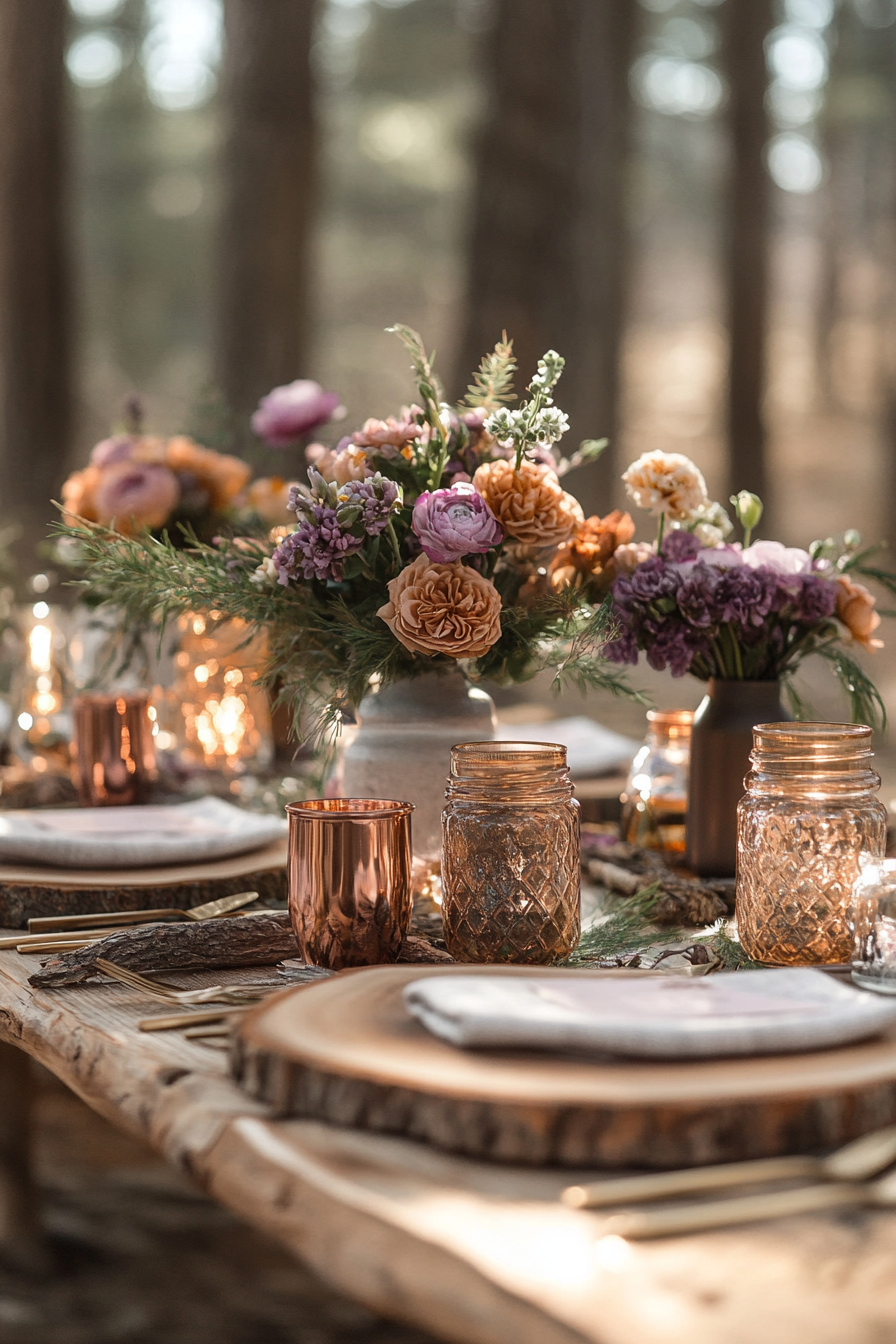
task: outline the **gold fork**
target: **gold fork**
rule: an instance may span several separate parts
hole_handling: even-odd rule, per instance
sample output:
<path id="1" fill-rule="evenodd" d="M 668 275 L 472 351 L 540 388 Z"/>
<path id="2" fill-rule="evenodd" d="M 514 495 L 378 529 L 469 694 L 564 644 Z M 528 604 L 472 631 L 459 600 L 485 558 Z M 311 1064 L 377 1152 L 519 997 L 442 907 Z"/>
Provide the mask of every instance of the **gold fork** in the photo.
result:
<path id="1" fill-rule="evenodd" d="M 185 1005 L 210 1002 L 244 1004 L 256 1001 L 263 996 L 251 990 L 228 990 L 221 986 L 206 987 L 194 990 L 185 990 L 150 979 L 128 969 L 114 964 L 103 958 L 97 958 L 96 966 L 110 977 L 129 987 L 143 992 L 152 997 L 167 1003 Z"/>
<path id="2" fill-rule="evenodd" d="M 259 899 L 259 892 L 244 891 L 213 900 L 188 910 L 166 908 L 131 911 L 34 918 L 28 921 L 28 934 L 44 934 L 66 930 L 79 930 L 108 929 L 168 919 L 196 921 L 218 918 L 250 904 Z"/>

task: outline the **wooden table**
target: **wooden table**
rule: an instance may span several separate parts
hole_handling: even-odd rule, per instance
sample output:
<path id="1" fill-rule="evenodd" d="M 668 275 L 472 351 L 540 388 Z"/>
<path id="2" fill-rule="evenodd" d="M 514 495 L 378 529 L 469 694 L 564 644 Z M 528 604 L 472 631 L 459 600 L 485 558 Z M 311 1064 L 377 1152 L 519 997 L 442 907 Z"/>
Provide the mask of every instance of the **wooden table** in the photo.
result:
<path id="1" fill-rule="evenodd" d="M 212 1196 L 282 1241 L 338 1288 L 386 1316 L 410 1322 L 458 1344 L 799 1344 L 880 1344 L 896 1335 L 896 1214 L 843 1212 L 659 1242 L 630 1244 L 605 1235 L 606 1224 L 595 1215 L 568 1210 L 555 1201 L 561 1186 L 590 1173 L 528 1171 L 448 1157 L 414 1143 L 304 1122 L 273 1120 L 229 1080 L 225 1053 L 170 1033 L 139 1033 L 136 1020 L 165 1010 L 116 985 L 33 991 L 26 982 L 38 959 L 6 951 L 0 954 L 0 1038 L 36 1057 L 102 1115 L 150 1143 Z M 169 976 L 184 984 L 211 983 L 207 974 Z M 256 977 L 256 972 L 215 973 L 214 980 Z"/>

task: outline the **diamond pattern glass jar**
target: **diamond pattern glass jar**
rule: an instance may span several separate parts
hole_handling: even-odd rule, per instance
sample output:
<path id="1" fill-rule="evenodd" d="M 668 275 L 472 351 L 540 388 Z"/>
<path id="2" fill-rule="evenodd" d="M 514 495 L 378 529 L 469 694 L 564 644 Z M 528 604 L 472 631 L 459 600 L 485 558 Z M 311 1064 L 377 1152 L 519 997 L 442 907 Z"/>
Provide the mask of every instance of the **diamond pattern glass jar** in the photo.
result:
<path id="1" fill-rule="evenodd" d="M 548 965 L 564 958 L 577 945 L 580 929 L 579 807 L 572 794 L 564 747 L 556 744 L 497 742 L 464 743 L 451 749 L 451 770 L 443 819 L 443 921 L 447 950 L 460 962 Z"/>
<path id="2" fill-rule="evenodd" d="M 887 813 L 875 795 L 881 780 L 872 769 L 871 730 L 864 726 L 840 724 L 774 723 L 756 726 L 746 795 L 738 807 L 737 918 L 741 946 L 755 960 L 786 965 L 845 963 L 852 960 L 853 940 L 848 921 L 852 892 L 863 859 L 884 857 Z"/>

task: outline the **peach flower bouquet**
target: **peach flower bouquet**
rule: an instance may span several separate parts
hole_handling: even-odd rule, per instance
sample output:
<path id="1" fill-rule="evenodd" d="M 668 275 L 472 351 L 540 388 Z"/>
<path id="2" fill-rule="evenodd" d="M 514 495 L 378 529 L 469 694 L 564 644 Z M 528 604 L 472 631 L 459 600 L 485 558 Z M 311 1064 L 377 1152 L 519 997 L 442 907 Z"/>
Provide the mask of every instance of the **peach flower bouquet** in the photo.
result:
<path id="1" fill-rule="evenodd" d="M 158 532 L 166 528 L 176 540 L 182 535 L 177 523 L 182 523 L 209 540 L 216 525 L 246 499 L 244 494 L 252 468 L 239 458 L 203 447 L 184 435 L 167 438 L 135 431 L 106 438 L 94 446 L 87 466 L 72 473 L 62 487 L 63 515 L 68 521 L 88 520 L 131 537 L 145 531 Z"/>
<path id="2" fill-rule="evenodd" d="M 97 595 L 112 592 L 135 624 L 207 606 L 265 632 L 270 655 L 268 674 L 293 701 L 296 723 L 327 725 L 339 720 L 345 704 L 357 705 L 374 681 L 383 684 L 458 665 L 470 680 L 521 681 L 550 668 L 556 683 L 626 691 L 625 677 L 602 653 L 613 632 L 605 597 L 615 574 L 614 553 L 631 542 L 633 528 L 626 514 L 587 518 L 563 481 L 567 471 L 597 456 L 606 442 L 586 440 L 568 460 L 558 448 L 569 424 L 553 398 L 565 361 L 551 350 L 540 360 L 521 400 L 514 395 L 515 359 L 506 335 L 482 361 L 461 404 L 448 404 L 420 337 L 408 328 L 396 327 L 416 374 L 416 399 L 385 419 L 369 419 L 333 444 L 315 443 L 306 448 L 307 482 L 261 490 L 255 511 L 286 506 L 293 522 L 259 536 L 220 537 L 184 546 L 150 536 L 176 504 L 174 452 L 202 468 L 217 501 L 244 488 L 241 466 L 181 440 L 99 445 L 90 466 L 67 483 L 63 531 L 79 540 Z M 298 383 L 265 399 L 253 423 L 263 433 L 281 392 L 296 400 Z M 139 505 L 118 506 L 128 472 L 146 486 Z"/>

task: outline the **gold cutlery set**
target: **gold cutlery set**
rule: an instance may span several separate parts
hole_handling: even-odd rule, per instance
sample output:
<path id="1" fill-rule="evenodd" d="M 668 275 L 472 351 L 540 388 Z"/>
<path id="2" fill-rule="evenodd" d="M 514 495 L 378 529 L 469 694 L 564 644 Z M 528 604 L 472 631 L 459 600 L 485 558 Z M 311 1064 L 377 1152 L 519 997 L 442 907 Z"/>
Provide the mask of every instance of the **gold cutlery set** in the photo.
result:
<path id="1" fill-rule="evenodd" d="M 23 955 L 52 954 L 82 949 L 126 928 L 140 927 L 159 922 L 206 921 L 227 918 L 257 901 L 260 893 L 246 890 L 186 910 L 166 908 L 135 911 L 34 918 L 29 920 L 27 932 L 0 937 L 0 950 L 15 950 Z M 98 958 L 96 966 L 108 976 L 129 987 L 168 1004 L 185 1007 L 210 1003 L 230 1005 L 226 1007 L 152 1017 L 137 1023 L 141 1031 L 184 1030 L 185 1037 L 198 1039 L 229 1035 L 229 1018 L 244 1012 L 248 1006 L 263 997 L 263 992 L 249 987 L 226 989 L 219 985 L 195 990 L 181 990 Z"/>
<path id="2" fill-rule="evenodd" d="M 886 1207 L 896 1205 L 896 1171 L 887 1170 L 896 1162 L 896 1125 L 863 1136 L 826 1157 L 791 1156 L 610 1179 L 565 1188 L 560 1200 L 574 1209 L 624 1209 L 610 1217 L 604 1227 L 605 1234 L 636 1240 L 691 1233 L 845 1206 Z M 628 1206 L 666 1200 L 681 1195 L 708 1195 L 745 1186 L 812 1180 L 812 1184 L 791 1185 L 738 1196 L 667 1204 L 641 1211 Z"/>
<path id="3" fill-rule="evenodd" d="M 166 908 L 135 911 L 34 918 L 28 921 L 28 933 L 0 936 L 0 950 L 14 949 L 23 954 L 54 953 L 80 949 L 123 929 L 161 922 L 203 921 L 227 917 L 260 899 L 257 891 L 245 891 L 220 898 L 188 910 Z"/>

